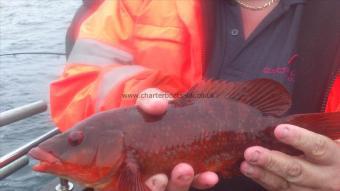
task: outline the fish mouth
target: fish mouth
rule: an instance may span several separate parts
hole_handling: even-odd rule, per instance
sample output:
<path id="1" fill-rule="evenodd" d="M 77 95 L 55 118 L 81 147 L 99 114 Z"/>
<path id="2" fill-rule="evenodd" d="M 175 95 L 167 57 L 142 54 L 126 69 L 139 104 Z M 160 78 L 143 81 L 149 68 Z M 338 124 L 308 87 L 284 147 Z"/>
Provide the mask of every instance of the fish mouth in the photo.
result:
<path id="1" fill-rule="evenodd" d="M 33 166 L 33 170 L 41 172 L 45 172 L 52 166 L 61 165 L 61 161 L 56 157 L 52 154 L 38 147 L 31 149 L 28 154 L 30 156 L 35 159 L 39 161 L 39 163 Z"/>

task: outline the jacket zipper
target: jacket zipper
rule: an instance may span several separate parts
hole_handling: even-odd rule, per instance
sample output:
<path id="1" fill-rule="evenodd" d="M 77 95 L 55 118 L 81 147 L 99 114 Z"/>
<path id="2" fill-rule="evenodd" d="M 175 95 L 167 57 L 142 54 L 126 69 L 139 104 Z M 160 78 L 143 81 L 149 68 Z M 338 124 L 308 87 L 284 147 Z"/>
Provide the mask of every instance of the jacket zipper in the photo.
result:
<path id="1" fill-rule="evenodd" d="M 323 99 L 321 108 L 321 112 L 325 112 L 326 110 L 327 103 L 329 96 L 331 90 L 335 82 L 337 76 L 337 72 L 333 73 L 332 76 L 331 80 L 329 80 L 328 84 L 326 85 L 328 85 L 326 90 L 325 95 Z"/>

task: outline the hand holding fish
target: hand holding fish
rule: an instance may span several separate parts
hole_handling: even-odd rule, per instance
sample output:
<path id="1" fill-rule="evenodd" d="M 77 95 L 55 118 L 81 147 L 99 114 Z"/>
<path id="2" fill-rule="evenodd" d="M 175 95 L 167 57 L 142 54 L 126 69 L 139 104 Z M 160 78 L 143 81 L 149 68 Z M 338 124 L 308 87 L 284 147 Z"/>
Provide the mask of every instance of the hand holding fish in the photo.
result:
<path id="1" fill-rule="evenodd" d="M 187 191 L 192 186 L 199 189 L 206 189 L 211 187 L 215 185 L 218 181 L 218 177 L 215 173 L 211 172 L 205 172 L 195 176 L 193 168 L 189 164 L 181 163 L 174 167 L 173 172 L 172 170 L 170 182 L 165 174 L 161 174 L 155 175 L 148 179 L 146 183 L 152 191 Z M 147 113 L 151 115 L 160 115 L 166 112 L 168 104 L 168 99 L 164 98 L 152 98 L 148 99 L 142 98 L 137 99 L 137 106 Z M 151 88 L 145 90 L 140 94 L 166 94 L 159 89 Z"/>
<path id="2" fill-rule="evenodd" d="M 241 166 L 241 170 L 244 174 L 260 184 L 268 190 L 279 190 L 300 191 L 302 190 L 311 191 L 315 190 L 340 191 L 340 143 L 323 136 L 292 125 L 279 125 L 274 132 L 277 139 L 284 143 L 292 146 L 299 150 L 303 151 L 304 155 L 301 157 L 290 156 L 280 152 L 272 151 L 262 147 L 251 147 L 246 150 L 244 155 L 246 160 Z"/>

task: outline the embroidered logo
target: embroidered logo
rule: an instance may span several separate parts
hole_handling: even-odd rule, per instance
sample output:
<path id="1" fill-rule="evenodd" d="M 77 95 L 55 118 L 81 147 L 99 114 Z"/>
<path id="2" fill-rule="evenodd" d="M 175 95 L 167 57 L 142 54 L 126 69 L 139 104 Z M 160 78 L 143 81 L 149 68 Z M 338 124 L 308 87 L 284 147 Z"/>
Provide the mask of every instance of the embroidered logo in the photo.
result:
<path id="1" fill-rule="evenodd" d="M 263 69 L 263 73 L 265 74 L 282 75 L 287 75 L 287 80 L 291 82 L 294 82 L 295 80 L 295 71 L 292 70 L 292 67 L 295 62 L 299 56 L 298 54 L 294 54 L 288 61 L 288 65 L 284 67 L 266 67 Z"/>

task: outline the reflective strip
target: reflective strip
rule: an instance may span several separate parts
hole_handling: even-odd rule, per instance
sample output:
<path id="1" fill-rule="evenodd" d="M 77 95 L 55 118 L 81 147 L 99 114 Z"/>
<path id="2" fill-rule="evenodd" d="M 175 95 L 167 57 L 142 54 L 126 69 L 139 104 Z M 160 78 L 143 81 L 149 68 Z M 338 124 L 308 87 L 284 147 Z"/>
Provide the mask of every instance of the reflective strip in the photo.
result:
<path id="1" fill-rule="evenodd" d="M 70 63 L 77 63 L 86 64 L 97 65 L 101 66 L 115 63 L 118 64 L 132 64 L 133 58 L 131 54 L 127 52 L 109 45 L 99 42 L 95 40 L 87 39 L 80 39 L 76 41 L 74 46 L 70 54 L 68 61 Z"/>
<path id="2" fill-rule="evenodd" d="M 137 65 L 124 65 L 122 66 L 113 68 L 111 71 L 105 73 L 103 77 L 102 76 L 101 86 L 99 87 L 97 99 L 96 110 L 99 111 L 99 109 L 102 105 L 107 95 L 113 87 L 117 86 L 126 80 L 141 72 L 145 71 L 145 68 L 141 66 Z"/>

